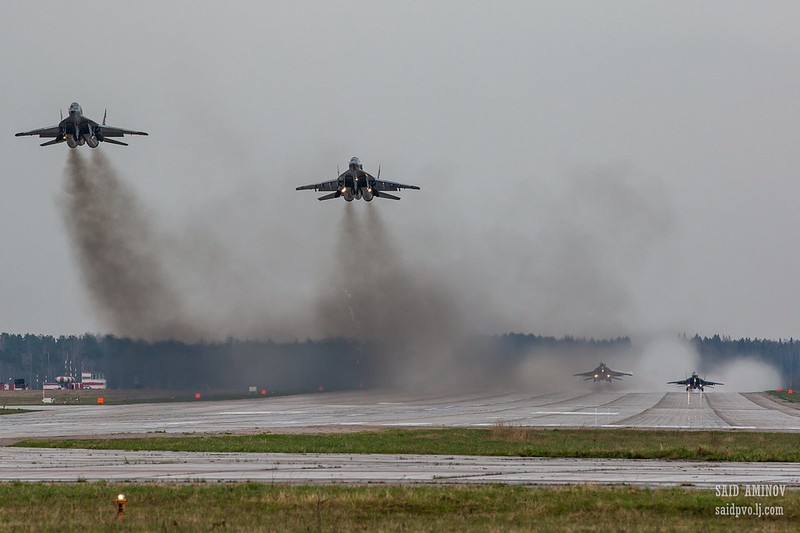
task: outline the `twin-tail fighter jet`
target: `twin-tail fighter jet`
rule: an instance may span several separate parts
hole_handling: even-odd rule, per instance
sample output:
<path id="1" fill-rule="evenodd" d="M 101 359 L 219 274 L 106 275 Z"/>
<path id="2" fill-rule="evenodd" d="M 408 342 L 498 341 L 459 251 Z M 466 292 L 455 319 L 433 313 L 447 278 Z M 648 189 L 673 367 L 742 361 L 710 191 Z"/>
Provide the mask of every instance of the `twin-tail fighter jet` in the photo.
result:
<path id="1" fill-rule="evenodd" d="M 685 385 L 687 391 L 698 389 L 702 392 L 704 391 L 704 387 L 718 385 L 725 385 L 721 383 L 705 380 L 698 376 L 697 372 L 693 372 L 691 377 L 682 380 L 667 382 L 668 384 Z"/>
<path id="2" fill-rule="evenodd" d="M 614 371 L 608 367 L 605 363 L 601 362 L 593 371 L 573 374 L 576 376 L 585 377 L 584 381 L 593 380 L 593 382 L 604 381 L 611 383 L 614 379 L 621 380 L 621 376 L 633 376 L 632 373 Z"/>
<path id="3" fill-rule="evenodd" d="M 85 144 L 92 148 L 96 148 L 101 141 L 124 146 L 129 144 L 111 138 L 127 135 L 149 135 L 145 132 L 129 130 L 106 125 L 106 114 L 104 114 L 103 123 L 99 124 L 83 115 L 82 108 L 76 101 L 70 105 L 68 117 L 62 119 L 59 125 L 29 131 L 16 133 L 16 136 L 32 136 L 37 135 L 41 138 L 52 138 L 54 139 L 43 143 L 39 146 L 46 146 L 66 142 L 71 149 Z"/>
<path id="4" fill-rule="evenodd" d="M 377 178 L 363 170 L 363 166 L 358 157 L 353 157 L 350 161 L 348 170 L 340 174 L 337 179 L 320 183 L 296 187 L 297 190 L 334 191 L 317 199 L 321 201 L 334 198 L 343 197 L 345 201 L 351 202 L 355 199 L 363 199 L 368 202 L 375 198 L 382 198 L 396 200 L 401 199 L 385 191 L 398 191 L 402 189 L 420 190 L 418 186 L 401 184 L 380 179 L 380 166 Z"/>

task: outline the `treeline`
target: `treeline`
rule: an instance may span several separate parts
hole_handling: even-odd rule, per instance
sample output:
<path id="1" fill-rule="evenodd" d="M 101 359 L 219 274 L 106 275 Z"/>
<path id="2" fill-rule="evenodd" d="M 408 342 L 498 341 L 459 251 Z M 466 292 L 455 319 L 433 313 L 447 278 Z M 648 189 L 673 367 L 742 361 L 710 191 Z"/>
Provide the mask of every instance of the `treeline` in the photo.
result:
<path id="1" fill-rule="evenodd" d="M 701 337 L 697 335 L 689 339 L 685 335 L 683 338 L 689 340 L 701 357 L 706 366 L 718 366 L 732 360 L 747 358 L 767 363 L 775 368 L 786 383 L 797 383 L 800 376 L 800 340 L 788 339 L 779 340 L 753 339 L 748 338 L 734 339 L 724 336 L 715 335 L 711 337 Z"/>
<path id="2" fill-rule="evenodd" d="M 81 372 L 104 373 L 110 388 L 130 389 L 137 388 L 183 390 L 194 389 L 239 389 L 255 386 L 279 393 L 308 391 L 323 386 L 327 389 L 348 389 L 371 386 L 370 378 L 376 373 L 370 367 L 370 359 L 364 356 L 363 345 L 343 339 L 287 343 L 230 340 L 218 343 L 188 344 L 176 341 L 150 342 L 106 335 L 59 336 L 19 335 L 3 333 L 0 337 L 0 375 L 6 382 L 15 378 L 23 378 L 35 389 L 61 375 L 80 376 Z"/>
<path id="3" fill-rule="evenodd" d="M 138 388 L 184 390 L 193 389 L 240 389 L 253 385 L 278 393 L 311 391 L 323 387 L 327 390 L 366 388 L 391 385 L 393 375 L 404 362 L 403 352 L 378 345 L 339 338 L 278 343 L 267 341 L 242 341 L 231 339 L 224 342 L 189 344 L 176 341 L 150 342 L 106 335 L 59 336 L 25 335 L 2 333 L 0 337 L 0 377 L 5 382 L 23 377 L 34 389 L 60 375 L 79 376 L 81 372 L 104 373 L 110 388 Z M 492 377 L 498 385 L 514 375 L 526 360 L 543 356 L 599 361 L 608 356 L 626 354 L 635 358 L 635 350 L 629 337 L 604 340 L 567 337 L 559 338 L 526 334 L 508 334 L 472 338 L 453 349 L 448 360 L 453 373 L 469 369 L 469 374 L 485 380 Z M 699 352 L 704 367 L 720 366 L 733 359 L 750 358 L 767 363 L 776 368 L 788 383 L 790 375 L 797 383 L 800 340 L 730 339 L 716 335 L 712 337 L 682 337 Z"/>

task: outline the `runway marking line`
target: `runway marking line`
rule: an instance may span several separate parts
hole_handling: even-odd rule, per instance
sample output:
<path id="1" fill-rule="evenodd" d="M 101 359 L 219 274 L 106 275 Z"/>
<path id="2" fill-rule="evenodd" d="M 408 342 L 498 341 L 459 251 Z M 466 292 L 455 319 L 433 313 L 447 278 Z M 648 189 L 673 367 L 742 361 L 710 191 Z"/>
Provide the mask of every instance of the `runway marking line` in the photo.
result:
<path id="1" fill-rule="evenodd" d="M 619 412 L 588 412 L 584 411 L 580 412 L 576 411 L 561 412 L 535 411 L 530 414 L 537 415 L 583 415 L 587 416 L 602 415 L 606 415 L 610 416 L 619 415 Z"/>
<path id="2" fill-rule="evenodd" d="M 218 414 L 225 415 L 263 415 L 267 414 L 286 415 L 307 414 L 307 411 L 229 411 L 227 412 L 223 412 Z"/>

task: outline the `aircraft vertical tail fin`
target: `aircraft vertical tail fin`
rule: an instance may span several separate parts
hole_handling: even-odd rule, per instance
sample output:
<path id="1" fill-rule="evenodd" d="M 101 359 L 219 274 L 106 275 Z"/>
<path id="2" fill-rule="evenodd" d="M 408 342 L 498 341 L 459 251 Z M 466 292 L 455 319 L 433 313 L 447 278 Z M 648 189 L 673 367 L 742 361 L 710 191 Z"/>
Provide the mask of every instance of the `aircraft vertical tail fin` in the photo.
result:
<path id="1" fill-rule="evenodd" d="M 102 120 L 102 125 L 106 125 L 107 111 L 107 107 L 104 111 L 103 122 Z"/>
<path id="2" fill-rule="evenodd" d="M 63 109 L 60 109 L 60 120 L 64 121 L 63 120 Z"/>

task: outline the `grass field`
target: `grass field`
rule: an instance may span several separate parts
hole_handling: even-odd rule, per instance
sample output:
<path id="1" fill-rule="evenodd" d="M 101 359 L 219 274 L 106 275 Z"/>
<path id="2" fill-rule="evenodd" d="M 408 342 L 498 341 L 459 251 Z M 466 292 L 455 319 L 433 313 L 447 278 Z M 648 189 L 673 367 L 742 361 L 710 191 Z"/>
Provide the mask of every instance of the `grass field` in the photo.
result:
<path id="1" fill-rule="evenodd" d="M 5 415 L 18 414 L 22 413 L 29 412 L 29 410 L 21 409 L 14 409 L 10 408 L 8 409 L 0 407 L 0 415 Z"/>
<path id="2" fill-rule="evenodd" d="M 345 531 L 590 531 L 795 531 L 800 515 L 800 492 L 789 492 L 778 498 L 717 497 L 715 491 L 658 490 L 588 486 L 552 488 L 531 488 L 493 485 L 444 487 L 432 486 L 401 487 L 389 486 L 280 486 L 250 483 L 173 485 L 151 484 L 108 484 L 103 482 L 63 484 L 0 483 L 0 531 L 27 531 L 73 531 Z M 717 515 L 719 508 L 732 509 L 735 504 L 758 513 L 758 504 L 784 514 L 766 517 Z M 124 492 L 128 501 L 122 523 L 117 522 L 115 497 Z"/>
<path id="3" fill-rule="evenodd" d="M 789 395 L 788 390 L 783 390 L 779 391 L 775 390 L 767 391 L 767 395 L 768 394 L 786 401 L 794 403 L 800 403 L 800 391 L 792 391 L 793 393 Z"/>
<path id="4" fill-rule="evenodd" d="M 528 429 L 511 426 L 498 425 L 491 429 L 392 429 L 345 433 L 185 436 L 175 437 L 159 435 L 149 438 L 100 439 L 28 440 L 17 442 L 16 446 L 66 448 L 219 452 L 352 453 L 479 455 L 538 457 L 561 457 L 708 460 L 713 461 L 773 461 L 800 462 L 800 434 L 751 432 L 617 430 L 589 429 Z"/>

